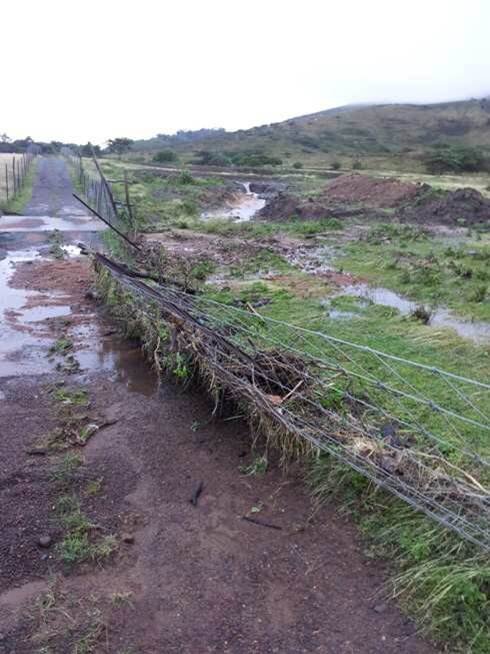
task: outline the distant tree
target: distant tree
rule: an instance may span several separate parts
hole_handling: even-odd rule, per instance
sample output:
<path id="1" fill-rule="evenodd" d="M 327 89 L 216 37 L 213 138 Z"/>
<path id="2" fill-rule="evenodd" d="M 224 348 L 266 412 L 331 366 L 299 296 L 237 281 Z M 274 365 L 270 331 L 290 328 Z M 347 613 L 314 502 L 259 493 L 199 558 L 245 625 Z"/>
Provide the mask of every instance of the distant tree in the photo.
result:
<path id="1" fill-rule="evenodd" d="M 90 142 L 86 142 L 88 143 L 84 145 L 80 148 L 80 152 L 83 157 L 91 157 L 92 155 L 92 147 L 96 156 L 100 156 L 101 154 L 101 150 L 100 146 L 96 145 L 91 146 Z"/>
<path id="2" fill-rule="evenodd" d="M 358 160 L 357 160 L 353 162 L 352 167 L 353 170 L 361 170 L 363 167 L 362 162 Z"/>
<path id="3" fill-rule="evenodd" d="M 174 163 L 178 161 L 177 155 L 174 151 L 170 150 L 164 150 L 157 152 L 153 158 L 154 161 L 158 163 Z"/>
<path id="4" fill-rule="evenodd" d="M 117 154 L 120 156 L 125 152 L 129 150 L 131 146 L 134 142 L 133 140 L 125 137 L 117 137 L 108 141 L 108 148 L 109 152 Z"/>
<path id="5" fill-rule="evenodd" d="M 0 135 L 0 141 L 3 143 L 9 143 L 11 142 L 11 138 L 5 133 L 1 134 Z"/>

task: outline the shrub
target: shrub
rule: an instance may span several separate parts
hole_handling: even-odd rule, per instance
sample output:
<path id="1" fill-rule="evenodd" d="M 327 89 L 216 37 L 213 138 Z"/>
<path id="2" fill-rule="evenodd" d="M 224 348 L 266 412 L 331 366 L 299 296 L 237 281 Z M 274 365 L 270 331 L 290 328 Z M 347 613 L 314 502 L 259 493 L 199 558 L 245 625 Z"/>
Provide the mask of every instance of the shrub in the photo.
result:
<path id="1" fill-rule="evenodd" d="M 175 152 L 171 150 L 162 150 L 155 154 L 153 161 L 160 163 L 173 163 L 178 161 L 178 158 Z"/>
<path id="2" fill-rule="evenodd" d="M 293 168 L 298 169 L 299 169 L 303 168 L 303 164 L 300 162 L 294 162 L 293 164 Z"/>
<path id="3" fill-rule="evenodd" d="M 357 160 L 353 162 L 352 167 L 353 170 L 361 170 L 363 167 L 362 162 L 358 160 Z"/>
<path id="4" fill-rule="evenodd" d="M 179 175 L 177 179 L 177 183 L 183 185 L 191 185 L 195 183 L 194 177 L 187 171 L 183 170 Z"/>
<path id="5" fill-rule="evenodd" d="M 454 145 L 438 147 L 424 157 L 424 160 L 427 171 L 432 174 L 438 174 L 446 172 L 460 173 L 465 172 L 475 172 L 487 170 L 489 167 L 489 163 L 482 151 L 477 148 L 465 146 L 458 146 Z"/>
<path id="6" fill-rule="evenodd" d="M 341 167 L 341 163 L 338 161 L 334 161 L 331 166 L 333 170 L 339 170 Z"/>

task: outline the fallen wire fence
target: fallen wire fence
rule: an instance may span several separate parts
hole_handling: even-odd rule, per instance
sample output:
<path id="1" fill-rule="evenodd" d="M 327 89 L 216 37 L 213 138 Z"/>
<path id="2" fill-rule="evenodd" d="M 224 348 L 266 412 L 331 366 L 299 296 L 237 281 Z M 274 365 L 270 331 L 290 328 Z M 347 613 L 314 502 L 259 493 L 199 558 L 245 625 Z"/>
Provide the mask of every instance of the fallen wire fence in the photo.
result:
<path id="1" fill-rule="evenodd" d="M 232 400 L 255 427 L 287 452 L 313 449 L 327 453 L 464 538 L 490 551 L 490 481 L 488 451 L 490 439 L 490 384 L 472 379 L 331 336 L 324 332 L 286 323 L 237 306 L 220 303 L 203 294 L 189 294 L 170 284 L 159 284 L 97 253 L 93 253 L 96 267 L 131 295 L 133 316 L 154 325 L 157 336 L 153 355 L 158 368 L 172 352 L 177 365 L 196 371 L 215 397 L 216 411 L 225 400 Z M 166 324 L 165 337 L 158 325 Z"/>

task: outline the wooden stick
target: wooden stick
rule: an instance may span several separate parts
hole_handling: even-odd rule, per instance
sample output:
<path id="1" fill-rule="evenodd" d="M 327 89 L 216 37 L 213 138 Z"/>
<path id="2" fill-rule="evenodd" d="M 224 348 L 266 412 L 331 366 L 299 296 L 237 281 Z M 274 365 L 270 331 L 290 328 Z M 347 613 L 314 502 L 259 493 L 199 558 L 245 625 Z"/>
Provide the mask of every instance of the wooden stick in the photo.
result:
<path id="1" fill-rule="evenodd" d="M 247 516 L 242 516 L 243 521 L 244 520 L 260 526 L 266 527 L 277 530 L 282 530 L 282 527 L 277 525 L 273 524 L 263 521 Z"/>
<path id="2" fill-rule="evenodd" d="M 114 226 L 106 219 L 99 213 L 78 196 L 74 192 L 72 195 L 91 212 L 115 232 L 129 244 L 137 250 L 141 250 L 140 246 L 139 246 L 133 242 L 124 234 Z"/>

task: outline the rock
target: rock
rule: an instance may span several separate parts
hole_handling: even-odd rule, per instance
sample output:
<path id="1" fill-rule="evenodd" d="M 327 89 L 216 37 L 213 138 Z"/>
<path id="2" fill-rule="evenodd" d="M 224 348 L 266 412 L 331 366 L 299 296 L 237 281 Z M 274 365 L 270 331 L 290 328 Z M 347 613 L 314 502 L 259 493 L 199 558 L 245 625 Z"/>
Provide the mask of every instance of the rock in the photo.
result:
<path id="1" fill-rule="evenodd" d="M 135 538 L 133 534 L 129 533 L 123 533 L 121 536 L 121 540 L 125 543 L 129 544 L 133 544 L 135 540 Z"/>
<path id="2" fill-rule="evenodd" d="M 52 538 L 48 535 L 43 535 L 39 537 L 37 542 L 40 547 L 46 548 L 50 547 L 50 546 L 52 542 Z"/>
<path id="3" fill-rule="evenodd" d="M 373 610 L 377 613 L 382 613 L 386 611 L 387 607 L 388 606 L 384 603 L 379 603 L 373 607 Z"/>
<path id="4" fill-rule="evenodd" d="M 96 290 L 92 289 L 89 289 L 85 294 L 85 299 L 92 300 L 97 301 L 100 297 Z"/>

